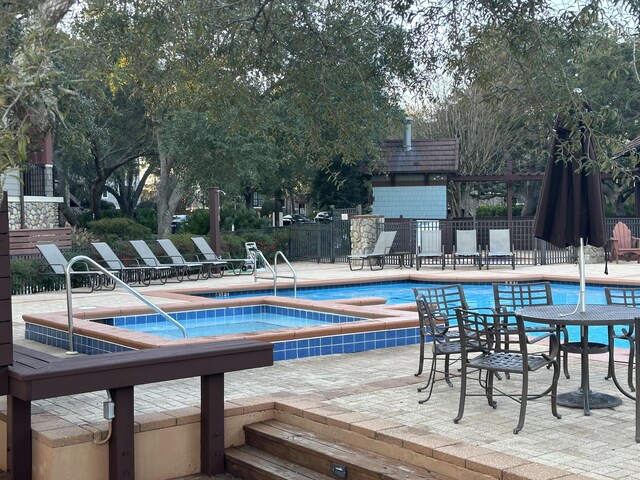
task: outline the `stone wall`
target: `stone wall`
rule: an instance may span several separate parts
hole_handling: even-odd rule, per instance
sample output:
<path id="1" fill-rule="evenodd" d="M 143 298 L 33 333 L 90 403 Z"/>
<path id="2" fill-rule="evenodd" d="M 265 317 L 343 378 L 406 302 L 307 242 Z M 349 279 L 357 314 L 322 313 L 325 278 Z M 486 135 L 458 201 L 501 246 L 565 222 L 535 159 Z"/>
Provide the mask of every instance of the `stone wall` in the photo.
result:
<path id="1" fill-rule="evenodd" d="M 373 250 L 378 237 L 378 225 L 383 224 L 385 220 L 383 216 L 379 215 L 355 215 L 350 217 L 351 253 L 353 255 L 367 253 Z"/>
<path id="2" fill-rule="evenodd" d="M 58 202 L 34 201 L 25 201 L 25 224 L 24 228 L 29 229 L 39 229 L 54 228 L 59 226 L 58 206 Z M 9 201 L 9 228 L 13 230 L 22 228 L 21 223 L 21 219 L 20 202 Z"/>
<path id="3" fill-rule="evenodd" d="M 605 261 L 605 255 L 604 248 L 600 247 L 594 247 L 590 245 L 586 245 L 584 248 L 584 256 L 585 264 L 589 264 L 604 263 Z"/>

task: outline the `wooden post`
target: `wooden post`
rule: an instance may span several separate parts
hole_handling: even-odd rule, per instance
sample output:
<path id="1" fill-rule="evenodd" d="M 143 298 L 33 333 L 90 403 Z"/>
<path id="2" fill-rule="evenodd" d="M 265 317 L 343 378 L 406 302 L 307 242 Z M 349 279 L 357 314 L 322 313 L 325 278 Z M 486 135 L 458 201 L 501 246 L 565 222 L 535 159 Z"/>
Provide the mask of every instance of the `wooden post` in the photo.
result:
<path id="1" fill-rule="evenodd" d="M 224 472 L 224 374 L 215 374 L 201 376 L 201 473 L 209 475 L 214 475 Z"/>
<path id="2" fill-rule="evenodd" d="M 209 199 L 210 230 L 209 234 L 210 236 L 210 244 L 214 252 L 220 255 L 221 249 L 220 226 L 220 187 L 212 187 L 208 189 Z"/>
<path id="3" fill-rule="evenodd" d="M 8 390 L 8 366 L 13 363 L 12 322 L 11 289 L 10 250 L 8 219 L 8 196 L 5 191 L 0 207 L 0 316 L 0 395 L 6 395 Z"/>
<path id="4" fill-rule="evenodd" d="M 112 421 L 112 437 L 109 444 L 109 480 L 130 479 L 135 479 L 134 435 L 134 386 L 112 389 L 111 388 L 110 393 L 115 405 L 115 416 Z"/>

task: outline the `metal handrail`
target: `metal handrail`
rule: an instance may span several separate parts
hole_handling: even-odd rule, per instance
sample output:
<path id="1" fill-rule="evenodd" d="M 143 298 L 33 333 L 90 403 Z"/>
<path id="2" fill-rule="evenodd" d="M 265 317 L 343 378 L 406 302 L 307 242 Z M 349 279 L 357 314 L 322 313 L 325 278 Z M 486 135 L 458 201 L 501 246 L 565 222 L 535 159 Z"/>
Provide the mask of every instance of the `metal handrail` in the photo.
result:
<path id="1" fill-rule="evenodd" d="M 288 278 L 293 279 L 294 293 L 294 298 L 297 298 L 297 275 L 295 270 L 282 251 L 277 251 L 274 258 L 274 267 L 276 282 L 278 278 Z M 283 276 L 279 277 L 277 271 L 278 261 L 278 257 L 282 258 L 292 272 L 293 276 Z M 276 296 L 276 287 L 274 287 L 274 296 Z"/>
<path id="2" fill-rule="evenodd" d="M 277 276 L 275 271 L 269 263 L 263 253 L 259 250 L 252 251 L 253 259 L 253 267 L 254 283 L 260 280 L 273 280 L 274 284 L 274 297 L 276 294 L 276 288 Z M 266 266 L 271 273 L 272 277 L 262 277 L 258 276 L 258 259 L 261 259 L 263 265 Z"/>
<path id="3" fill-rule="evenodd" d="M 155 311 L 164 318 L 178 327 L 186 339 L 187 332 L 184 326 L 154 304 L 149 301 L 112 273 L 107 270 L 89 257 L 81 255 L 71 258 L 65 268 L 65 276 L 67 295 L 68 331 L 69 340 L 68 343 L 69 351 L 65 352 L 68 354 L 77 354 L 73 346 L 73 326 L 71 280 L 71 267 L 80 260 L 90 264 L 115 282 Z"/>

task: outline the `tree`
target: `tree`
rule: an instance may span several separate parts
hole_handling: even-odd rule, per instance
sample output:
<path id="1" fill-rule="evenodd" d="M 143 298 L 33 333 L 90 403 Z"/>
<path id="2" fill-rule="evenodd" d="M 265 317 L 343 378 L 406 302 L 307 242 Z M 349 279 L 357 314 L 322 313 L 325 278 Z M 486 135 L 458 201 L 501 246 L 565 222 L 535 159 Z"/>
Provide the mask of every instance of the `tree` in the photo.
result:
<path id="1" fill-rule="evenodd" d="M 49 130 L 53 119 L 58 113 L 57 102 L 58 96 L 67 92 L 57 83 L 58 73 L 50 61 L 49 55 L 54 48 L 60 48 L 56 36 L 56 27 L 76 0 L 47 0 L 41 1 L 27 0 L 20 2 L 4 2 L 0 8 L 0 50 L 2 57 L 0 64 L 0 172 L 9 168 L 22 166 L 26 159 L 30 143 L 38 147 Z"/>

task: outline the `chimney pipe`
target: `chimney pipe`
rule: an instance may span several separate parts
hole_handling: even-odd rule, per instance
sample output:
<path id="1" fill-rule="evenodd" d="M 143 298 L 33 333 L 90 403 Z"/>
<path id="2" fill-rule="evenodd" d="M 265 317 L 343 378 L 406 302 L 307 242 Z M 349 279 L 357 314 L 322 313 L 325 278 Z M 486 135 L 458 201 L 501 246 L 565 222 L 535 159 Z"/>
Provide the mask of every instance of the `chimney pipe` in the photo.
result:
<path id="1" fill-rule="evenodd" d="M 411 132 L 412 124 L 412 120 L 410 117 L 406 117 L 404 121 L 404 129 L 403 150 L 406 152 L 411 151 L 412 135 L 412 130 Z"/>

